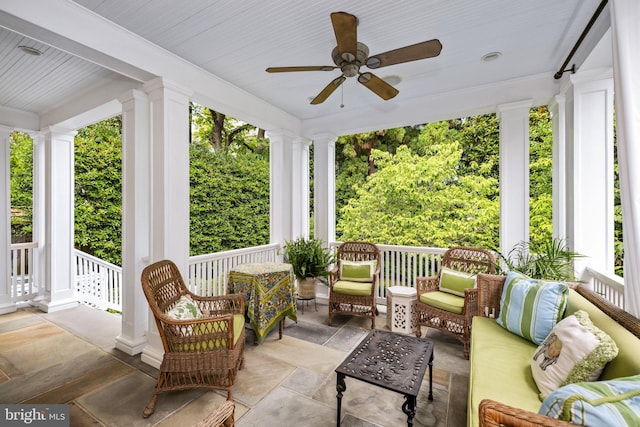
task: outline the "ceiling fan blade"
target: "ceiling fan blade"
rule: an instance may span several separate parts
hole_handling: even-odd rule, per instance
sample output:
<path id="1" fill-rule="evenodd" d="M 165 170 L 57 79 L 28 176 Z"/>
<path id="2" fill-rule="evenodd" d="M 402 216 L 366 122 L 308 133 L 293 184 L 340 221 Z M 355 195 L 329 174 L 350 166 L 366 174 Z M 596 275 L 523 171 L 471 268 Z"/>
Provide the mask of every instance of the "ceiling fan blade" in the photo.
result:
<path id="1" fill-rule="evenodd" d="M 434 57 L 439 55 L 443 46 L 438 39 L 431 40 L 407 46 L 375 55 L 369 57 L 366 61 L 366 66 L 372 69 L 412 61 Z"/>
<path id="2" fill-rule="evenodd" d="M 311 71 L 331 71 L 337 68 L 336 66 L 292 66 L 290 67 L 269 67 L 264 71 L 271 73 L 288 72 Z"/>
<path id="3" fill-rule="evenodd" d="M 346 76 L 340 76 L 329 83 L 310 103 L 314 105 L 322 103 L 346 80 Z"/>
<path id="4" fill-rule="evenodd" d="M 371 73 L 367 72 L 359 75 L 358 78 L 358 82 L 365 86 L 384 100 L 388 100 L 396 96 L 400 92 L 387 82 Z"/>
<path id="5" fill-rule="evenodd" d="M 335 12 L 331 14 L 331 18 L 337 43 L 338 50 L 342 58 L 348 62 L 351 62 L 355 60 L 357 53 L 357 19 L 355 16 L 345 12 Z"/>

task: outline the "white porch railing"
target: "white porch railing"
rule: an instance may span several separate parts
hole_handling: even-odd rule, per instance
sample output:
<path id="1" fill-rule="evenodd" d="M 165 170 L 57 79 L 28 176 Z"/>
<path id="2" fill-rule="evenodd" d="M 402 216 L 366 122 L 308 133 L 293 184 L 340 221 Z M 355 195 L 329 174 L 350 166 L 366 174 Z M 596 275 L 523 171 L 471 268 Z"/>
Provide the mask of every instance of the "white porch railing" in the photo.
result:
<path id="1" fill-rule="evenodd" d="M 112 309 L 118 311 L 122 311 L 122 268 L 120 267 L 78 250 L 74 250 L 75 258 L 74 268 L 75 278 L 75 284 L 74 289 L 76 296 L 81 303 L 102 309 Z"/>
<path id="2" fill-rule="evenodd" d="M 10 246 L 11 250 L 11 258 L 10 262 L 11 268 L 11 298 L 13 302 L 19 302 L 28 301 L 38 296 L 39 291 L 39 287 L 35 279 L 35 263 L 34 254 L 35 250 L 38 246 L 37 242 L 13 244 Z"/>
<path id="3" fill-rule="evenodd" d="M 277 262 L 282 260 L 282 256 L 279 252 L 281 244 L 269 244 L 266 245 L 195 256 L 190 257 L 189 262 L 188 281 L 188 285 L 191 291 L 200 295 L 205 295 L 209 296 L 222 295 L 226 293 L 227 276 L 229 271 L 238 264 L 258 262 Z"/>
<path id="4" fill-rule="evenodd" d="M 622 277 L 615 275 L 610 275 L 599 272 L 587 266 L 580 280 L 589 284 L 592 290 L 604 297 L 607 300 L 618 307 L 624 310 L 624 280 Z"/>
<path id="5" fill-rule="evenodd" d="M 225 293 L 228 273 L 235 265 L 250 262 L 277 262 L 282 260 L 281 247 L 280 243 L 260 246 L 190 257 L 187 284 L 193 292 L 203 295 L 220 295 Z M 377 299 L 379 304 L 386 304 L 386 289 L 391 286 L 403 286 L 414 287 L 416 277 L 432 275 L 438 270 L 442 256 L 446 249 L 408 246 L 378 245 L 381 252 L 381 269 Z M 122 310 L 122 268 L 109 263 L 78 250 L 74 250 L 75 293 L 82 303 L 103 309 Z M 28 301 L 38 297 L 39 288 L 35 278 L 35 254 L 38 243 L 11 244 L 11 297 L 14 302 Z M 624 308 L 624 282 L 623 278 L 602 273 L 587 267 L 580 280 L 590 285 L 593 290 L 620 308 Z M 330 247 L 334 250 L 339 246 L 340 242 L 331 242 Z"/>

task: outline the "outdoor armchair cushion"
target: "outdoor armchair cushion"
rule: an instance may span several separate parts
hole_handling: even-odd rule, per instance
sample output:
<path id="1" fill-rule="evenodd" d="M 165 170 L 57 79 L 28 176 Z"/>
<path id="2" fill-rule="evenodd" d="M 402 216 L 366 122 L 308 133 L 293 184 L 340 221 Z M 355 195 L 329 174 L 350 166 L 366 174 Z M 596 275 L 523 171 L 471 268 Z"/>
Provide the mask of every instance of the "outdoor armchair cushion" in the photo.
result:
<path id="1" fill-rule="evenodd" d="M 443 267 L 440 268 L 439 291 L 449 293 L 460 297 L 464 297 L 464 290 L 475 287 L 476 280 L 476 275 Z"/>
<path id="2" fill-rule="evenodd" d="M 463 312 L 464 304 L 464 297 L 460 297 L 449 293 L 436 291 L 422 294 L 420 297 L 420 301 L 430 306 L 439 308 L 453 313 L 460 314 Z"/>
<path id="3" fill-rule="evenodd" d="M 366 261 L 359 261 L 339 260 L 340 275 L 340 279 L 353 282 L 366 282 L 371 283 L 376 270 L 376 260 Z"/>
<path id="4" fill-rule="evenodd" d="M 372 294 L 372 283 L 350 281 L 348 280 L 340 280 L 335 283 L 333 287 L 333 291 L 341 294 L 350 295 L 368 296 Z"/>
<path id="5" fill-rule="evenodd" d="M 190 296 L 186 295 L 182 295 L 172 308 L 167 310 L 166 314 L 173 319 L 178 320 L 182 320 L 197 319 L 203 316 L 202 312 L 197 305 Z"/>

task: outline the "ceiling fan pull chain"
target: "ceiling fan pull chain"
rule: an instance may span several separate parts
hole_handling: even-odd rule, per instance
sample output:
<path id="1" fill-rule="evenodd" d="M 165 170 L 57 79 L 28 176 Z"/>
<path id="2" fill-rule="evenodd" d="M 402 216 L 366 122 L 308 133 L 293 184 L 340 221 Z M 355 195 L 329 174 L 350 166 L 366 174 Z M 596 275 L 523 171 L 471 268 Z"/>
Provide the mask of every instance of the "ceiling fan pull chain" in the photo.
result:
<path id="1" fill-rule="evenodd" d="M 341 89 L 341 101 L 340 108 L 344 108 L 344 101 L 343 103 L 344 97 L 344 87 L 342 84 Z"/>

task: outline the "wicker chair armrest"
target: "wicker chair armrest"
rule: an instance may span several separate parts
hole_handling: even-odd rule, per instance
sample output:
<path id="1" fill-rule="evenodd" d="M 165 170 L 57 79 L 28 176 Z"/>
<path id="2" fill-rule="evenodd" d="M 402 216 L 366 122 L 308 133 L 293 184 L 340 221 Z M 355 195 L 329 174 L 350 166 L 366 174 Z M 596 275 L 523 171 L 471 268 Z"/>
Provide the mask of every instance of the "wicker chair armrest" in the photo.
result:
<path id="1" fill-rule="evenodd" d="M 574 424 L 548 417 L 532 412 L 520 409 L 495 401 L 489 399 L 485 399 L 480 402 L 479 413 L 480 427 L 532 427 L 536 426 L 549 427 L 565 427 L 576 426 Z"/>
<path id="2" fill-rule="evenodd" d="M 230 427 L 234 425 L 234 418 L 235 404 L 233 400 L 227 400 L 215 410 L 197 424 L 195 427 L 217 427 L 221 426 Z"/>
<path id="3" fill-rule="evenodd" d="M 333 269 L 332 268 L 329 272 L 329 281 L 331 288 L 335 282 L 339 280 L 339 266 L 340 265 L 336 264 Z"/>
<path id="4" fill-rule="evenodd" d="M 238 294 L 229 294 L 217 296 L 202 296 L 194 294 L 190 294 L 192 298 L 198 305 L 201 311 L 207 316 L 218 316 L 228 314 L 244 314 L 245 296 L 242 292 Z"/>
<path id="5" fill-rule="evenodd" d="M 499 315 L 500 309 L 500 303 L 505 276 L 480 273 L 477 275 L 478 311 L 477 315 L 485 317 L 495 318 Z"/>
<path id="6" fill-rule="evenodd" d="M 478 301 L 477 303 L 478 292 L 477 288 L 471 288 L 469 289 L 465 289 L 464 302 L 463 312 L 468 320 L 469 324 L 470 324 L 472 318 L 478 314 Z"/>
<path id="7" fill-rule="evenodd" d="M 416 277 L 416 284 L 417 294 L 419 295 L 426 292 L 431 292 L 439 290 L 439 274 L 431 276 Z"/>
<path id="8" fill-rule="evenodd" d="M 179 346 L 183 352 L 200 351 L 196 349 L 190 350 L 190 344 L 206 342 L 213 340 L 218 343 L 222 338 L 224 346 L 216 346 L 209 350 L 230 349 L 234 347 L 233 341 L 234 337 L 234 313 L 228 313 L 223 315 L 206 315 L 202 318 L 183 320 L 177 320 L 164 316 L 167 320 L 163 319 L 164 327 L 164 334 L 169 348 L 173 349 Z"/>

